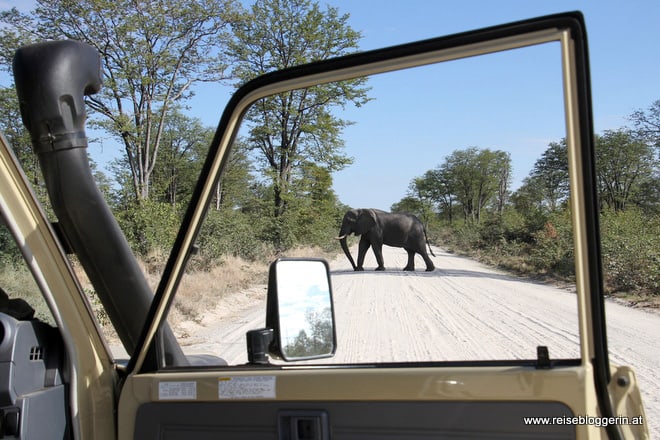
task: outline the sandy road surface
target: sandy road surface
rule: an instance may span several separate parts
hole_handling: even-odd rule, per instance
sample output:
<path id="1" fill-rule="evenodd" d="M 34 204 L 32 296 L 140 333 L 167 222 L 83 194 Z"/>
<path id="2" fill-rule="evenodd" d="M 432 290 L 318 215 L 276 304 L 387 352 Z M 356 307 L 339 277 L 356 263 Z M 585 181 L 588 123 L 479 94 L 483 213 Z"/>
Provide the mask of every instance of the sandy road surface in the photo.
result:
<path id="1" fill-rule="evenodd" d="M 333 363 L 447 360 L 534 359 L 537 345 L 548 346 L 551 358 L 579 358 L 576 296 L 571 291 L 510 276 L 465 258 L 457 257 L 435 248 L 436 271 L 426 274 L 421 258 L 416 262 L 418 271 L 413 273 L 399 271 L 406 264 L 406 253 L 402 249 L 385 247 L 384 255 L 387 272 L 373 272 L 376 265 L 371 251 L 365 263 L 366 272 L 353 272 L 343 256 L 331 262 L 338 341 L 338 349 Z M 660 439 L 660 341 L 660 315 L 607 302 L 607 311 L 609 343 L 612 363 L 631 365 L 635 369 L 641 386 L 652 438 Z M 185 330 L 190 337 L 182 341 L 190 352 L 219 353 L 232 364 L 246 363 L 245 346 L 245 331 L 264 326 L 265 288 L 260 286 L 233 298 Z"/>

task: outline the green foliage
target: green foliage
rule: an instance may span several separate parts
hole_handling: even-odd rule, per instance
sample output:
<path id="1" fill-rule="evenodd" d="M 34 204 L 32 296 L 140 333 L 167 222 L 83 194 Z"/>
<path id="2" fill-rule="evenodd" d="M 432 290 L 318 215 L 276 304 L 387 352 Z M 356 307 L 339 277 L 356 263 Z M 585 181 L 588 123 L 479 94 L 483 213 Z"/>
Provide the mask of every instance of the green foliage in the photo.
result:
<path id="1" fill-rule="evenodd" d="M 506 158 L 488 150 L 473 148 L 455 151 L 440 165 L 412 181 L 406 198 L 394 205 L 392 209 L 413 211 L 419 215 L 430 207 L 435 213 L 428 218 L 444 219 L 446 223 L 439 227 L 432 221 L 429 235 L 451 250 L 475 256 L 485 261 L 523 272 L 572 279 L 574 275 L 574 247 L 569 206 L 569 186 L 567 146 L 565 140 L 549 144 L 519 189 L 508 195 Z M 653 155 L 653 147 L 658 145 L 658 108 L 659 100 L 646 112 L 638 111 L 631 118 L 637 127 L 637 132 L 628 129 L 610 130 L 596 137 L 596 175 L 603 213 L 601 232 L 606 289 L 612 292 L 620 291 L 656 295 L 660 294 L 659 255 L 660 168 L 658 159 Z M 452 222 L 453 209 L 461 207 L 463 211 L 466 221 L 459 224 Z M 496 188 L 498 170 L 503 171 L 499 176 L 500 185 Z"/>
<path id="2" fill-rule="evenodd" d="M 204 126 L 200 120 L 188 117 L 177 111 L 172 111 L 170 115 L 166 118 L 159 149 L 159 166 L 155 167 L 151 176 L 151 198 L 175 206 L 187 206 L 200 171 L 209 145 L 213 136 L 213 130 Z"/>
<path id="3" fill-rule="evenodd" d="M 439 235 L 442 245 L 448 245 L 450 251 L 465 254 L 470 254 L 477 248 L 477 244 L 480 240 L 480 235 L 477 227 L 471 224 L 462 223 L 459 223 L 450 225 L 442 230 Z"/>
<path id="4" fill-rule="evenodd" d="M 275 217 L 283 215 L 288 208 L 289 193 L 294 185 L 298 170 L 307 162 L 313 162 L 329 171 L 339 171 L 352 161 L 343 152 L 342 130 L 350 123 L 335 116 L 332 110 L 351 102 L 358 106 L 367 102 L 364 78 L 286 92 L 262 99 L 248 110 L 245 118 L 249 133 L 246 138 L 248 148 L 258 155 L 260 170 L 272 183 L 273 213 Z M 233 72 L 241 85 L 263 73 L 344 54 L 357 50 L 360 34 L 347 25 L 348 16 L 340 16 L 336 8 L 321 9 L 318 3 L 307 0 L 258 0 L 250 8 L 249 19 L 233 24 L 235 39 L 230 45 L 230 55 L 237 61 Z M 284 236 L 276 239 L 285 243 L 290 239 Z M 280 224 L 275 221 L 273 230 L 277 231 Z"/>
<path id="5" fill-rule="evenodd" d="M 321 311 L 307 310 L 305 316 L 311 335 L 309 335 L 305 329 L 302 329 L 292 342 L 288 343 L 283 350 L 287 356 L 293 358 L 332 353 L 333 330 L 332 323 L 332 314 L 331 309 L 327 308 Z"/>
<path id="6" fill-rule="evenodd" d="M 336 236 L 344 209 L 338 202 L 336 196 L 332 190 L 332 179 L 330 173 L 324 168 L 307 162 L 301 169 L 301 174 L 293 186 L 286 200 L 288 209 L 281 216 L 273 216 L 270 201 L 267 195 L 273 188 L 255 186 L 251 199 L 243 198 L 241 208 L 225 206 L 219 210 L 211 209 L 208 214 L 198 240 L 201 260 L 209 262 L 220 259 L 225 255 L 239 256 L 248 260 L 269 259 L 274 253 L 280 253 L 297 246 L 318 246 L 323 249 L 336 248 L 336 243 L 330 238 Z M 226 195 L 229 199 L 233 198 L 230 193 Z"/>
<path id="7" fill-rule="evenodd" d="M 19 249 L 17 248 L 14 240 L 8 229 L 5 227 L 0 227 L 0 267 L 7 265 L 11 265 L 18 261 L 22 258 Z"/>
<path id="8" fill-rule="evenodd" d="M 88 100 L 93 121 L 123 143 L 125 156 L 115 163 L 114 176 L 119 185 L 112 186 L 100 172 L 96 174 L 134 250 L 140 254 L 169 249 L 177 233 L 182 207 L 188 203 L 213 131 L 180 112 L 194 82 L 223 79 L 229 56 L 235 61 L 232 73 L 240 85 L 260 74 L 356 51 L 361 34 L 348 26 L 348 16 L 310 0 L 256 0 L 245 14 L 234 0 L 166 0 L 161 2 L 37 0 L 35 9 L 27 15 L 11 9 L 0 14 L 0 55 L 8 61 L 17 47 L 36 38 L 77 38 L 98 47 L 104 62 L 104 90 Z M 350 123 L 334 115 L 349 102 L 359 107 L 369 101 L 365 78 L 278 94 L 258 102 L 245 116 L 247 127 L 231 155 L 199 237 L 199 264 L 210 265 L 229 254 L 255 261 L 300 245 L 316 245 L 326 249 L 337 248 L 333 238 L 345 210 L 332 190 L 332 173 L 349 165 L 352 159 L 345 154 L 342 131 Z M 517 192 L 510 194 L 511 159 L 504 151 L 475 148 L 454 151 L 441 164 L 411 182 L 407 197 L 394 205 L 391 210 L 413 212 L 429 227 L 429 236 L 451 249 L 496 259 L 515 259 L 526 270 L 569 278 L 573 276 L 573 246 L 570 223 L 566 142 L 551 142 Z M 602 219 L 603 256 L 607 288 L 611 291 L 631 291 L 656 294 L 660 291 L 659 241 L 660 175 L 657 155 L 660 100 L 630 116 L 636 128 L 607 131 L 597 138 L 597 176 L 604 213 Z M 13 89 L 0 89 L 0 125 L 41 201 L 48 206 L 39 168 L 20 118 Z M 0 230 L 0 260 L 11 265 L 20 258 L 6 230 Z M 228 39 L 228 25 L 235 34 L 226 51 L 223 45 Z M 462 213 L 463 222 L 454 222 L 456 213 Z"/>
<path id="9" fill-rule="evenodd" d="M 509 153 L 500 150 L 480 149 L 476 147 L 471 147 L 466 149 L 453 151 L 436 169 L 427 171 L 423 177 L 414 179 L 409 189 L 409 196 L 420 200 L 422 209 L 422 216 L 428 218 L 428 212 L 434 203 L 442 211 L 448 220 L 452 222 L 454 205 L 461 206 L 463 213 L 463 217 L 466 222 L 480 222 L 487 207 L 492 206 L 498 214 L 503 212 L 508 194 L 508 188 L 510 183 L 511 161 Z M 405 202 L 410 205 L 410 201 Z"/>
<path id="10" fill-rule="evenodd" d="M 660 100 L 656 100 L 645 110 L 637 110 L 629 117 L 633 122 L 639 136 L 649 145 L 653 146 L 660 157 Z"/>
<path id="11" fill-rule="evenodd" d="M 0 130 L 15 154 L 20 164 L 37 197 L 44 207 L 47 213 L 50 211 L 50 204 L 37 157 L 33 152 L 29 133 L 25 128 L 22 122 L 19 109 L 18 99 L 15 90 L 13 88 L 0 88 Z"/>
<path id="12" fill-rule="evenodd" d="M 568 199 L 569 195 L 568 155 L 566 142 L 563 138 L 559 143 L 552 142 L 540 158 L 536 161 L 530 174 L 524 181 L 522 187 L 517 190 L 513 197 L 515 204 L 524 211 L 552 212 L 562 207 Z"/>
<path id="13" fill-rule="evenodd" d="M 575 272 L 574 253 L 574 243 L 572 233 L 572 225 L 569 211 L 565 210 L 551 215 L 541 229 L 534 233 L 534 242 L 531 249 L 531 263 L 542 273 L 548 273 L 570 278 L 574 277 Z"/>
<path id="14" fill-rule="evenodd" d="M 99 171 L 94 173 L 136 255 L 169 250 L 178 230 L 183 207 L 188 203 L 213 131 L 181 113 L 193 82 L 222 79 L 230 54 L 236 62 L 233 74 L 242 83 L 264 72 L 356 51 L 360 34 L 347 25 L 348 16 L 308 0 L 256 1 L 247 15 L 236 2 L 211 0 L 147 2 L 143 3 L 101 0 L 67 1 L 39 0 L 28 14 L 13 10 L 1 14 L 0 55 L 9 60 L 17 46 L 46 38 L 75 38 L 98 48 L 104 64 L 104 87 L 98 95 L 87 97 L 92 125 L 109 133 L 124 145 L 124 155 L 113 162 L 113 185 Z M 348 103 L 360 106 L 368 101 L 364 78 L 288 93 L 265 100 L 247 114 L 250 135 L 235 147 L 216 190 L 207 220 L 199 238 L 200 254 L 207 262 L 230 253 L 250 260 L 301 245 L 332 247 L 343 210 L 332 190 L 332 173 L 352 162 L 343 152 L 342 129 L 350 123 L 334 116 L 334 110 Z M 45 196 L 37 163 L 21 121 L 13 90 L 5 89 L 0 96 L 7 115 L 1 115 L 3 127 L 35 188 Z M 223 49 L 230 23 L 236 37 L 230 51 Z M 272 147 L 272 156 L 253 157 L 265 145 Z M 271 167 L 271 159 L 284 167 Z"/>
<path id="15" fill-rule="evenodd" d="M 595 145 L 597 174 L 601 199 L 603 204 L 616 211 L 622 211 L 626 209 L 631 201 L 639 195 L 642 186 L 654 178 L 653 173 L 658 167 L 658 163 L 655 158 L 651 147 L 642 141 L 641 137 L 628 130 L 618 129 L 620 130 L 607 130 L 601 136 L 597 136 Z"/>
<path id="16" fill-rule="evenodd" d="M 120 225 L 134 252 L 141 255 L 146 255 L 154 251 L 169 250 L 174 242 L 180 222 L 179 216 L 173 207 L 169 204 L 150 200 L 143 200 L 140 204 L 134 203 L 127 206 L 125 210 L 115 213 Z"/>
<path id="17" fill-rule="evenodd" d="M 480 247 L 492 248 L 493 247 L 502 248 L 514 243 L 530 243 L 533 239 L 530 234 L 525 218 L 518 212 L 514 210 L 507 210 L 501 215 L 491 215 L 477 227 L 480 239 Z"/>
<path id="18" fill-rule="evenodd" d="M 209 211 L 197 241 L 199 248 L 198 259 L 203 266 L 211 267 L 214 263 L 222 260 L 225 255 L 239 256 L 248 260 L 262 259 L 272 254 L 272 247 L 260 237 L 265 226 L 259 218 L 244 213 L 238 210 L 225 209 L 220 211 L 214 210 Z"/>
<path id="19" fill-rule="evenodd" d="M 290 193 L 291 198 L 287 202 L 288 209 L 285 220 L 289 226 L 294 245 L 307 245 L 318 246 L 325 250 L 336 245 L 330 237 L 335 237 L 345 210 L 339 203 L 337 197 L 332 189 L 333 180 L 330 172 L 325 168 L 309 161 L 301 166 L 301 173 Z"/>
<path id="20" fill-rule="evenodd" d="M 37 0 L 34 10 L 23 14 L 14 9 L 0 14 L 0 55 L 6 56 L 20 45 L 36 40 L 56 39 L 74 39 L 88 43 L 99 51 L 103 64 L 103 87 L 99 94 L 87 97 L 93 122 L 116 138 L 124 146 L 126 170 L 132 175 L 130 181 L 134 199 L 149 199 L 153 173 L 156 166 L 166 122 L 170 112 L 191 96 L 190 85 L 200 81 L 222 80 L 226 64 L 221 44 L 227 40 L 228 23 L 239 19 L 238 7 L 233 0 L 171 0 L 139 2 L 128 0 Z"/>
<path id="21" fill-rule="evenodd" d="M 639 210 L 630 209 L 623 212 L 605 211 L 601 217 L 603 264 L 604 273 L 608 290 L 615 292 L 630 292 L 660 295 L 660 215 L 648 216 Z"/>

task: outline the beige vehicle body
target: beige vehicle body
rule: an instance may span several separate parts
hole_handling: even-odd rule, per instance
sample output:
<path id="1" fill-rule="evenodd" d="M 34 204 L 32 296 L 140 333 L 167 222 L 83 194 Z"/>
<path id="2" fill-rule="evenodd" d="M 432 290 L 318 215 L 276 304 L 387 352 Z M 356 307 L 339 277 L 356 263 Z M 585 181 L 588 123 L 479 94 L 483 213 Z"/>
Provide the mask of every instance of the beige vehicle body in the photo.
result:
<path id="1" fill-rule="evenodd" d="M 148 310 L 148 318 L 129 353 L 134 353 L 128 365 L 119 365 L 108 348 L 56 233 L 49 223 L 4 138 L 0 150 L 0 210 L 54 316 L 62 342 L 61 386 L 65 389 L 64 439 L 159 439 L 262 438 L 267 439 L 456 438 L 571 438 L 582 439 L 649 438 L 644 424 L 620 423 L 622 417 L 644 417 L 640 394 L 632 368 L 608 364 L 598 244 L 598 223 L 594 197 L 591 109 L 586 39 L 582 15 L 570 13 L 375 51 L 270 74 L 249 83 L 237 92 L 223 115 L 200 180 L 162 280 Z M 209 202 L 246 109 L 259 98 L 293 89 L 546 43 L 557 42 L 561 48 L 574 235 L 580 347 L 579 359 L 546 363 L 542 354 L 532 361 L 434 363 L 368 366 L 344 365 L 263 365 L 198 367 L 164 366 L 148 355 L 160 324 L 168 312 Z M 237 399 L 223 397 L 222 389 L 232 383 L 256 390 Z M 22 408 L 21 427 L 14 438 L 31 438 L 26 424 L 41 423 Z M 523 417 L 547 417 L 549 424 L 525 425 Z M 590 420 L 570 419 L 590 416 Z"/>

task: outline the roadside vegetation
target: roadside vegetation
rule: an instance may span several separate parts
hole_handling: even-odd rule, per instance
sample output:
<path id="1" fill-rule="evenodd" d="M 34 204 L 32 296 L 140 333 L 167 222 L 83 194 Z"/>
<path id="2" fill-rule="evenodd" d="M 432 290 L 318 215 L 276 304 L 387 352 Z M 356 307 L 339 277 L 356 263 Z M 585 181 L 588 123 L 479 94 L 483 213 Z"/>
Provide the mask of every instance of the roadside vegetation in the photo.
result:
<path id="1" fill-rule="evenodd" d="M 568 162 L 566 144 L 562 141 L 550 144 L 520 188 L 509 191 L 510 159 L 502 152 L 473 148 L 455 151 L 436 167 L 411 182 L 408 196 L 392 208 L 416 213 L 425 220 L 435 243 L 456 252 L 468 254 L 488 263 L 522 274 L 568 281 L 574 281 L 572 228 L 569 203 Z M 657 306 L 660 298 L 660 171 L 658 156 L 658 134 L 660 101 L 656 101 L 646 112 L 640 111 L 630 116 L 636 128 L 622 128 L 596 136 L 596 168 L 600 208 L 600 221 L 605 288 L 607 293 Z"/>
<path id="2" fill-rule="evenodd" d="M 104 92 L 88 99 L 90 123 L 101 135 L 90 143 L 115 142 L 123 150 L 107 173 L 96 170 L 97 181 L 152 284 L 157 280 L 199 175 L 214 129 L 185 114 L 193 85 L 217 80 L 237 87 L 262 73 L 356 51 L 361 35 L 337 9 L 309 0 L 256 0 L 248 8 L 233 0 L 171 0 L 137 3 L 126 0 L 85 0 L 77 2 L 37 0 L 34 11 L 3 10 L 0 14 L 0 58 L 7 69 L 17 46 L 45 39 L 75 38 L 98 48 L 104 62 Z M 365 78 L 278 95 L 263 100 L 246 115 L 245 125 L 217 187 L 198 241 L 199 253 L 191 260 L 191 295 L 175 306 L 180 313 L 188 314 L 192 303 L 203 309 L 205 289 L 218 287 L 217 278 L 232 289 L 249 285 L 274 257 L 308 248 L 331 256 L 341 251 L 335 240 L 343 214 L 348 209 L 333 191 L 332 174 L 351 165 L 352 159 L 344 150 L 343 129 L 352 123 L 337 116 L 343 107 L 364 105 L 371 99 Z M 511 188 L 511 158 L 503 151 L 473 147 L 456 150 L 410 184 L 408 196 L 392 206 L 392 211 L 414 212 L 427 226 L 434 244 L 528 276 L 567 280 L 574 278 L 568 185 L 566 144 L 559 138 L 550 144 L 520 188 Z M 631 126 L 602 133 L 596 138 L 606 291 L 644 299 L 660 297 L 660 168 L 660 100 L 630 115 Z M 22 164 L 31 183 L 47 210 L 49 205 L 40 170 L 21 120 L 13 85 L 0 89 L 0 128 Z M 16 261 L 16 249 L 2 245 L 0 259 Z M 0 241 L 7 240 L 6 231 L 0 231 Z M 133 15 L 124 12 L 139 8 Z"/>

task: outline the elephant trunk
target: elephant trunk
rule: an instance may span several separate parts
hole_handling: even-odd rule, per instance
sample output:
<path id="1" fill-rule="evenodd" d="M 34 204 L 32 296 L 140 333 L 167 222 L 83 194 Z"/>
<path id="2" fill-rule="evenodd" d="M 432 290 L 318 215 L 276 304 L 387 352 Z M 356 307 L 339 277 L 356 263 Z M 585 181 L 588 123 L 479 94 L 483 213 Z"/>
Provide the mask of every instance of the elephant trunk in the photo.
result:
<path id="1" fill-rule="evenodd" d="M 338 237 L 340 241 L 341 246 L 353 269 L 354 270 L 358 269 L 357 268 L 355 263 L 348 248 L 347 242 L 347 238 L 346 238 L 348 234 L 343 234 L 342 236 Z"/>

